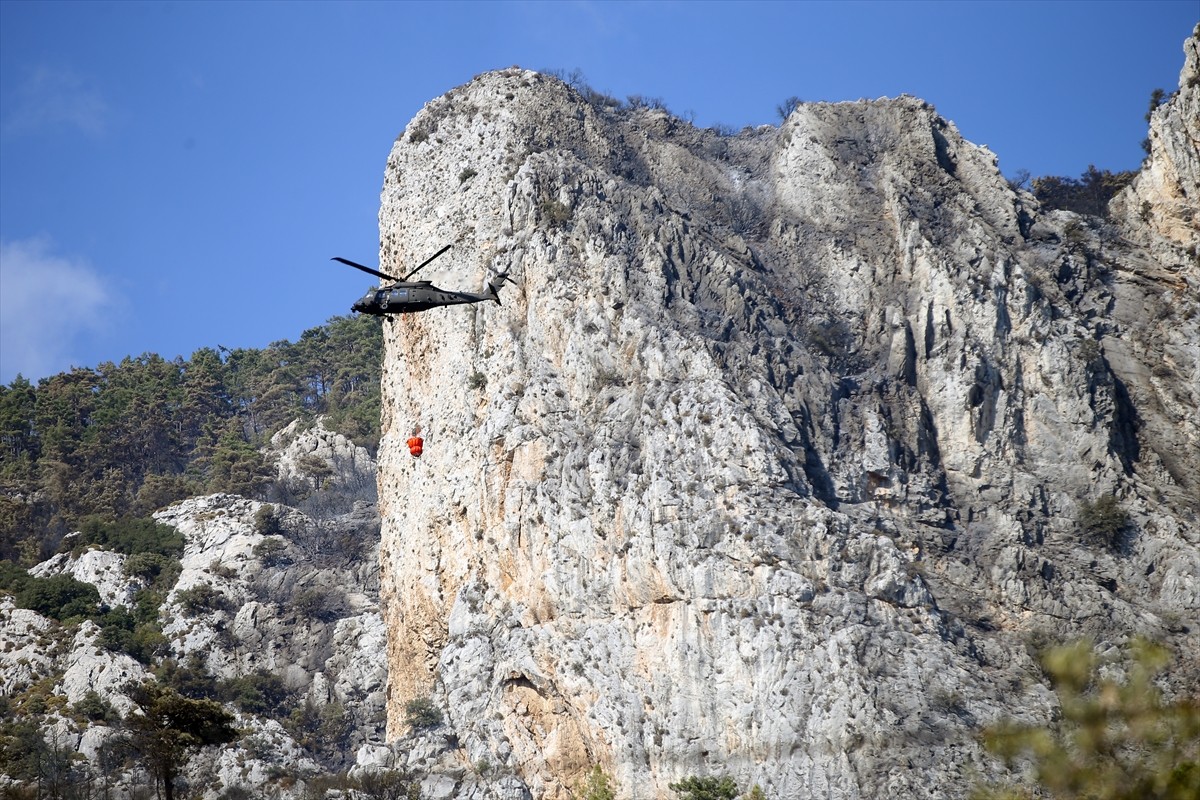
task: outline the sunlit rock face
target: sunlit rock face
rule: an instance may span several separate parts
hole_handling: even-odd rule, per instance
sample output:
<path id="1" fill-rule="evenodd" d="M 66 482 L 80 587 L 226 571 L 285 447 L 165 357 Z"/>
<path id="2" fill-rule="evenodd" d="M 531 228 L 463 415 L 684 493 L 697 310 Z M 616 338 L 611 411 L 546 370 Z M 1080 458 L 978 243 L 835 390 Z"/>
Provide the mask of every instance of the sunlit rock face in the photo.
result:
<path id="1" fill-rule="evenodd" d="M 41 578 L 64 575 L 95 586 L 103 603 L 110 606 L 131 606 L 136 591 L 142 587 L 142 582 L 125 574 L 124 564 L 127 557 L 123 554 L 95 549 L 86 549 L 76 555 L 69 552 L 60 553 L 30 569 L 29 574 Z"/>
<path id="2" fill-rule="evenodd" d="M 11 597 L 4 596 L 0 598 L 0 697 L 8 698 L 51 673 L 55 664 L 57 655 L 46 646 L 53 628 L 53 622 L 34 611 L 17 607 Z"/>
<path id="3" fill-rule="evenodd" d="M 376 562 L 370 541 L 374 530 L 352 515 L 321 522 L 284 505 L 269 505 L 232 495 L 219 494 L 189 499 L 156 513 L 155 518 L 176 528 L 186 540 L 180 575 L 165 601 L 172 618 L 162 627 L 175 657 L 181 664 L 198 657 L 207 669 L 223 680 L 261 670 L 280 677 L 287 687 L 319 707 L 334 703 L 347 706 L 347 717 L 357 725 L 352 741 L 372 738 L 372 721 L 383 716 L 385 669 L 382 625 L 374 595 Z M 265 511 L 271 511 L 278 528 L 264 529 Z"/>
<path id="4" fill-rule="evenodd" d="M 312 511 L 326 517 L 349 510 L 338 506 L 373 503 L 375 499 L 376 463 L 365 448 L 357 446 L 346 437 L 326 428 L 324 418 L 319 417 L 311 425 L 305 425 L 298 419 L 271 437 L 271 446 L 275 459 L 278 491 Z"/>
<path id="5" fill-rule="evenodd" d="M 383 440 L 378 459 L 383 617 L 388 636 L 389 736 L 406 732 L 406 704 L 427 697 L 445 712 L 443 763 L 458 763 L 461 781 L 438 790 L 445 796 L 564 798 L 591 764 L 601 764 L 628 798 L 672 798 L 668 784 L 690 775 L 727 774 L 774 797 L 959 798 L 994 770 L 974 734 L 1006 715 L 1037 722 L 1053 714 L 1053 696 L 1030 655 L 1031 644 L 1087 634 L 1114 645 L 1139 632 L 1165 639 L 1196 664 L 1193 621 L 1200 613 L 1195 434 L 1198 321 L 1195 270 L 1181 272 L 1153 327 L 1127 310 L 1132 297 L 1152 297 L 1170 265 L 1115 224 L 1041 211 L 1032 197 L 1009 188 L 992 153 L 968 142 L 928 104 L 911 97 L 801 106 L 781 125 L 726 135 L 694 128 L 659 108 L 617 109 L 547 76 L 515 68 L 486 74 L 426 105 L 397 140 L 387 163 L 380 215 L 382 271 L 400 275 L 448 242 L 455 246 L 420 275 L 445 289 L 478 289 L 494 270 L 515 278 L 495 303 L 456 307 L 385 320 Z M 1113 543 L 1098 541 L 1075 521 L 1086 503 L 1113 495 L 1131 523 Z M 416 431 L 425 439 L 419 459 L 403 443 Z M 480 763 L 504 781 L 479 778 Z"/>
<path id="6" fill-rule="evenodd" d="M 1114 202 L 1114 213 L 1123 217 L 1124 227 L 1141 242 L 1172 245 L 1192 255 L 1191 273 L 1194 281 L 1197 273 L 1196 255 L 1200 247 L 1200 220 L 1196 216 L 1197 198 L 1200 194 L 1200 161 L 1196 156 L 1200 141 L 1200 24 L 1193 35 L 1184 45 L 1184 64 L 1180 74 L 1178 90 L 1151 114 L 1148 136 L 1150 151 L 1142 170 L 1130 190 Z"/>

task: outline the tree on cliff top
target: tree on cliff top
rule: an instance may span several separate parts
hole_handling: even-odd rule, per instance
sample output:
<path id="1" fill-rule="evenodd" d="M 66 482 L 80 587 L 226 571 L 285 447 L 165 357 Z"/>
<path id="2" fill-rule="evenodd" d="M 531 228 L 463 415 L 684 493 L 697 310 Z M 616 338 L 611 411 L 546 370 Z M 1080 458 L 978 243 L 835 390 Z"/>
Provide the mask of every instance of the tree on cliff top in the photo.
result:
<path id="1" fill-rule="evenodd" d="M 1048 176 L 1035 178 L 1032 183 L 1032 191 L 1045 209 L 1060 209 L 1082 214 L 1103 217 L 1107 216 L 1109 202 L 1117 193 L 1130 184 L 1137 173 L 1132 171 L 1114 173 L 1107 170 L 1100 170 L 1090 164 L 1088 168 L 1078 179 L 1058 176 Z"/>

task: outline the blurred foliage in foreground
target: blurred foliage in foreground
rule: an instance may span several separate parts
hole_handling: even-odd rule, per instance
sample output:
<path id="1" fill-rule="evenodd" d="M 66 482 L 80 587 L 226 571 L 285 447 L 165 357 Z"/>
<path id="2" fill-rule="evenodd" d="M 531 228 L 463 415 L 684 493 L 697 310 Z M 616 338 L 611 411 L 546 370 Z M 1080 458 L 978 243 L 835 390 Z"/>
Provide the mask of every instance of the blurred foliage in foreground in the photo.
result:
<path id="1" fill-rule="evenodd" d="M 983 738 L 988 749 L 1003 758 L 1009 767 L 1029 766 L 1039 791 L 1010 785 L 981 788 L 972 796 L 977 800 L 1025 800 L 1039 796 L 1067 800 L 1195 800 L 1200 797 L 1200 703 L 1195 695 L 1166 702 L 1154 679 L 1171 660 L 1165 647 L 1135 639 L 1121 661 L 1099 657 L 1089 640 L 1049 650 L 1042 660 L 1060 701 L 1061 717 L 1052 728 L 1003 724 L 989 729 Z"/>

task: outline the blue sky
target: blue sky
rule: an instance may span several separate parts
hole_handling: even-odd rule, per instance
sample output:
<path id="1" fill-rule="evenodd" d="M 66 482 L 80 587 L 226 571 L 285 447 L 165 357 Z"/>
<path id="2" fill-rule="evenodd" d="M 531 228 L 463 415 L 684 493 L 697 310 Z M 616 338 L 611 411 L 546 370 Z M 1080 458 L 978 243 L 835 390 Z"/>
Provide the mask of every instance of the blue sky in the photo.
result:
<path id="1" fill-rule="evenodd" d="M 4 0 L 0 4 L 0 384 L 147 352 L 186 357 L 202 346 L 261 347 L 345 313 L 366 286 L 365 277 L 328 260 L 336 254 L 373 265 L 378 248 L 377 208 L 386 156 L 395 137 L 423 104 L 484 71 L 511 66 L 582 71 L 591 86 L 612 95 L 656 97 L 700 126 L 775 124 L 777 106 L 788 97 L 831 101 L 913 94 L 930 102 L 970 140 L 998 153 L 1002 171 L 1077 176 L 1090 164 L 1118 171 L 1139 165 L 1150 91 L 1177 88 L 1183 43 L 1200 17 L 1200 0 L 1121 2 L 593 2 L 27 2 Z"/>

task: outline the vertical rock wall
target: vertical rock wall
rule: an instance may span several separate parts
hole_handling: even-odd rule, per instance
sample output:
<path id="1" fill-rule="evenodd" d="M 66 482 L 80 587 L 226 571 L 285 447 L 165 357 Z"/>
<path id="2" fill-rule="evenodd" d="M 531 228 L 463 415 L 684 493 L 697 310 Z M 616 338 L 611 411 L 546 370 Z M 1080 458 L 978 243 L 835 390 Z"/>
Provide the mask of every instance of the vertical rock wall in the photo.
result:
<path id="1" fill-rule="evenodd" d="M 689 775 L 727 773 L 780 797 L 963 797 L 975 777 L 993 772 L 972 734 L 1005 714 L 1038 721 L 1052 714 L 1052 697 L 1028 654 L 1027 641 L 1088 633 L 1111 643 L 1141 630 L 1196 653 L 1182 621 L 1200 614 L 1195 496 L 1186 477 L 1200 459 L 1186 448 L 1198 406 L 1184 374 L 1158 375 L 1146 361 L 1154 340 L 1120 315 L 1131 286 L 1156 280 L 1164 261 L 1115 227 L 1039 210 L 1031 197 L 1012 193 L 988 150 L 969 144 L 927 104 L 912 98 L 801 106 L 782 126 L 727 136 L 695 129 L 660 109 L 618 109 L 545 76 L 515 68 L 483 75 L 425 106 L 389 155 L 380 215 L 382 271 L 401 274 L 447 242 L 455 246 L 421 275 L 446 289 L 478 289 L 495 269 L 515 278 L 501 300 L 388 319 L 379 486 L 383 612 L 389 636 L 389 735 L 403 734 L 406 702 L 427 696 L 446 711 L 451 755 L 465 767 L 486 762 L 505 780 L 478 781 L 473 796 L 561 797 L 593 763 L 614 775 L 624 797 L 671 797 L 667 784 Z M 1112 493 L 1134 519 L 1127 541 L 1113 550 L 1084 537 L 1075 521 L 1082 503 Z M 1193 268 L 1166 309 L 1172 350 L 1194 370 L 1197 295 Z M 418 460 L 402 444 L 418 428 L 426 446 Z"/>

